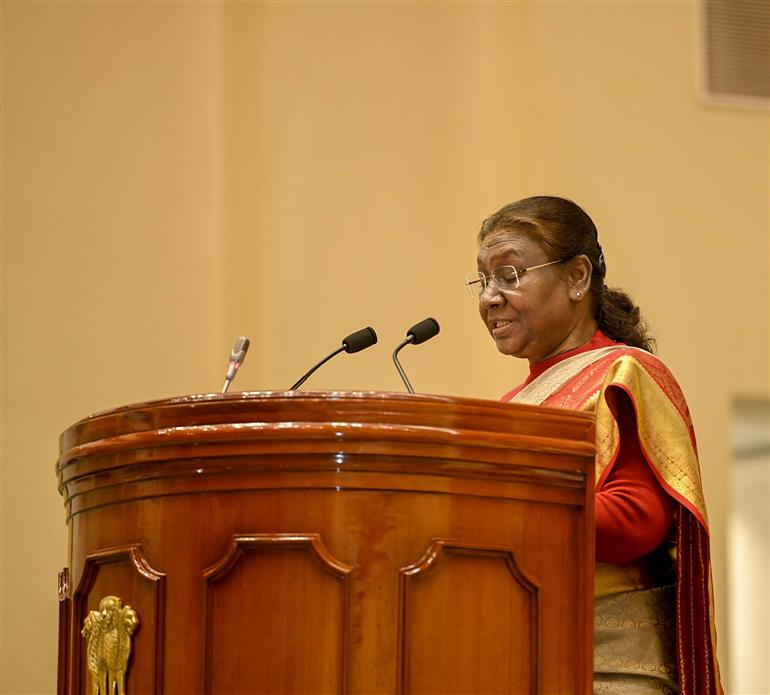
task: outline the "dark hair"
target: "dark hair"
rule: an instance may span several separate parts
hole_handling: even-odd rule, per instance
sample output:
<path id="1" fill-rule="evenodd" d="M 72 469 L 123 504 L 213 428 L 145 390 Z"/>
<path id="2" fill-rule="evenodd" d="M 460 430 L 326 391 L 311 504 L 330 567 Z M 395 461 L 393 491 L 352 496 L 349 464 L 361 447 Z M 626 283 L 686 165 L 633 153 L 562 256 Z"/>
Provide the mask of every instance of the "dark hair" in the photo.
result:
<path id="1" fill-rule="evenodd" d="M 626 292 L 616 288 L 609 289 L 605 284 L 606 264 L 595 225 L 586 212 L 572 201 L 563 198 L 547 196 L 538 196 L 523 199 L 505 206 L 482 222 L 478 238 L 479 244 L 492 231 L 509 230 L 526 233 L 545 250 L 549 260 L 574 257 L 583 253 L 592 263 L 592 276 L 589 294 L 592 302 L 593 313 L 599 327 L 610 339 L 653 352 L 655 343 L 639 310 Z"/>

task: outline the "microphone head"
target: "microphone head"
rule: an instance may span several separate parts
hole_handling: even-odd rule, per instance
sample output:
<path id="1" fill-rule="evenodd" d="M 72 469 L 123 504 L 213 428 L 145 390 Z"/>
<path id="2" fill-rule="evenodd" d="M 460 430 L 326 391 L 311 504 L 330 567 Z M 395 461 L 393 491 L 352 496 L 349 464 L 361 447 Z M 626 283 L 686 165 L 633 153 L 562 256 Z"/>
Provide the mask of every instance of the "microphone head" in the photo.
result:
<path id="1" fill-rule="evenodd" d="M 428 317 L 411 327 L 407 332 L 407 338 L 412 344 L 417 345 L 426 341 L 437 335 L 440 331 L 440 327 L 437 321 L 433 317 Z"/>
<path id="2" fill-rule="evenodd" d="M 341 343 L 346 353 L 354 353 L 367 348 L 377 343 L 378 339 L 376 333 L 372 327 L 366 327 L 355 332 L 345 337 Z"/>
<path id="3" fill-rule="evenodd" d="M 250 342 L 249 337 L 243 336 L 237 339 L 231 352 L 231 360 L 242 362 L 249 348 Z"/>

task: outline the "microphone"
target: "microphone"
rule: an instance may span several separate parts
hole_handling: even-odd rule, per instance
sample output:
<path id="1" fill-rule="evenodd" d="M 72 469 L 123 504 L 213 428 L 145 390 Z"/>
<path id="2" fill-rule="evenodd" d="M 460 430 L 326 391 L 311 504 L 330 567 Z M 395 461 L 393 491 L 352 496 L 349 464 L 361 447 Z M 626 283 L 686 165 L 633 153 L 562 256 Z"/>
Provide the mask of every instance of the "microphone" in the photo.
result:
<path id="1" fill-rule="evenodd" d="M 439 333 L 440 327 L 437 321 L 433 317 L 428 317 L 411 327 L 407 332 L 407 338 L 394 349 L 392 357 L 396 367 L 409 393 L 415 393 L 397 357 L 399 351 L 408 344 L 418 345 L 430 339 Z"/>
<path id="2" fill-rule="evenodd" d="M 232 350 L 229 364 L 225 379 L 224 385 L 221 392 L 226 393 L 239 368 L 245 359 L 246 354 L 249 348 L 250 342 L 249 337 L 243 336 L 237 339 Z"/>
<path id="3" fill-rule="evenodd" d="M 343 351 L 350 353 L 354 353 L 367 348 L 377 343 L 378 339 L 376 333 L 372 327 L 366 327 L 355 332 L 345 337 L 342 341 L 342 345 L 314 366 L 299 379 L 289 390 L 294 390 L 298 388 L 321 366 L 333 357 Z"/>

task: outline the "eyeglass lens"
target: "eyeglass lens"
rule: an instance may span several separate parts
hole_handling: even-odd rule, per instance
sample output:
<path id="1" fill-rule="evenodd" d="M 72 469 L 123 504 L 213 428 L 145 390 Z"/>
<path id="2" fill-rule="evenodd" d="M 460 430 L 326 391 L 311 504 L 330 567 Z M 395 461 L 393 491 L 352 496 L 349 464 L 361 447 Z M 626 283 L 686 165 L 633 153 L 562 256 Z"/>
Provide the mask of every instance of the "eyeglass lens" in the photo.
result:
<path id="1" fill-rule="evenodd" d="M 514 266 L 501 266 L 493 270 L 489 278 L 479 270 L 476 277 L 470 278 L 466 281 L 466 286 L 470 295 L 474 297 L 480 297 L 483 293 L 489 283 L 494 282 L 495 287 L 502 292 L 510 292 L 518 288 L 519 284 L 519 276 Z"/>

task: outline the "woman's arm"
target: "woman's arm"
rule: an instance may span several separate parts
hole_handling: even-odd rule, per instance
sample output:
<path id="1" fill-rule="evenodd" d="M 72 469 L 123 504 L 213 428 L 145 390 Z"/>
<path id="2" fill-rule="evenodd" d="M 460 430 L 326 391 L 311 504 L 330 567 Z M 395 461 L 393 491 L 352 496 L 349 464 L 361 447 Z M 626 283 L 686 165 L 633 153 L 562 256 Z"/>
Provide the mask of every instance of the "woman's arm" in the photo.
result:
<path id="1" fill-rule="evenodd" d="M 618 423 L 620 432 L 620 450 L 616 461 L 608 477 L 595 497 L 596 539 L 596 561 L 621 564 L 635 560 L 651 552 L 663 542 L 671 525 L 676 503 L 663 489 L 652 471 L 643 454 L 638 438 L 634 405 L 626 392 L 620 389 L 612 389 L 610 405 Z"/>

